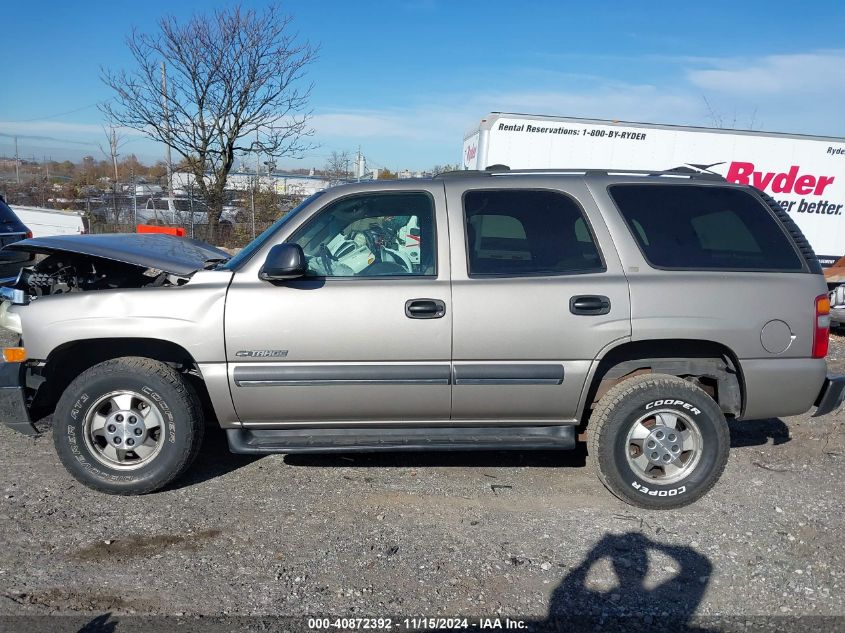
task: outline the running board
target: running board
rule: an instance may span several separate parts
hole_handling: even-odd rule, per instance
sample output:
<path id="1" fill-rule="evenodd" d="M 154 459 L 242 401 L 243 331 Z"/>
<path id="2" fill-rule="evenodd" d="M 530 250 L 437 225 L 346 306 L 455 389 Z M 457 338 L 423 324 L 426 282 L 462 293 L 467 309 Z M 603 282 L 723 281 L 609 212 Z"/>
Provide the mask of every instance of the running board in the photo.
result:
<path id="1" fill-rule="evenodd" d="M 289 429 L 227 429 L 228 444 L 232 453 L 247 454 L 401 451 L 527 450 L 569 450 L 575 448 L 575 425 L 560 426 L 476 427 L 408 427 L 339 429 L 335 428 Z"/>

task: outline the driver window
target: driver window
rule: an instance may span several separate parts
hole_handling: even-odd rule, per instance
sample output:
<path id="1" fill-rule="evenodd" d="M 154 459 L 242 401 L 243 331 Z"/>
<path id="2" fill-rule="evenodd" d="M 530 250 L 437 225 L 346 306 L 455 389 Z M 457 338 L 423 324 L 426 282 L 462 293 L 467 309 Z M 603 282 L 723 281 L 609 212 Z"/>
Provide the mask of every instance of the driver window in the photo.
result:
<path id="1" fill-rule="evenodd" d="M 436 274 L 434 214 L 432 197 L 425 193 L 389 192 L 351 196 L 332 203 L 292 236 L 288 241 L 300 244 L 306 256 L 308 265 L 308 276 L 317 277 L 400 276 L 432 276 Z"/>

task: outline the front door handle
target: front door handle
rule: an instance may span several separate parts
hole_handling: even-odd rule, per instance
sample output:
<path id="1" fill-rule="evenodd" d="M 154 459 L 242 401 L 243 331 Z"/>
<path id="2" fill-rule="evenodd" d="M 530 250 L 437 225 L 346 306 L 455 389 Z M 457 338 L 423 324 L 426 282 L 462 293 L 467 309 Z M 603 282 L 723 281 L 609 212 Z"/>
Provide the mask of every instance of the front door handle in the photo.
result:
<path id="1" fill-rule="evenodd" d="M 573 296 L 570 300 L 570 313 L 578 315 L 598 315 L 609 314 L 611 305 L 609 298 L 605 296 L 595 295 L 582 295 L 580 296 Z"/>
<path id="2" fill-rule="evenodd" d="M 444 316 L 446 311 L 445 303 L 441 300 L 433 299 L 412 299 L 405 302 L 405 313 L 408 318 L 421 319 L 427 319 L 440 318 Z"/>

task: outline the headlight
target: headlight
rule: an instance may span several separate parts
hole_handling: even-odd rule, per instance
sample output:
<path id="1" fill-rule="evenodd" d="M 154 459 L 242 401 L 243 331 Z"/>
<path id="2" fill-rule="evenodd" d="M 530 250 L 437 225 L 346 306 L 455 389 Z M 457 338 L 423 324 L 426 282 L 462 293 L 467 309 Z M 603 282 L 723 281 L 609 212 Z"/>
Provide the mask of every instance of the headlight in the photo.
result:
<path id="1" fill-rule="evenodd" d="M 10 312 L 9 309 L 12 304 L 8 301 L 3 300 L 0 304 L 0 328 L 4 328 L 18 334 L 22 334 L 22 328 L 20 315 L 15 312 Z"/>
<path id="2" fill-rule="evenodd" d="M 25 305 L 29 304 L 29 297 L 25 291 L 12 287 L 4 286 L 0 288 L 0 300 L 6 301 L 18 305 Z"/>

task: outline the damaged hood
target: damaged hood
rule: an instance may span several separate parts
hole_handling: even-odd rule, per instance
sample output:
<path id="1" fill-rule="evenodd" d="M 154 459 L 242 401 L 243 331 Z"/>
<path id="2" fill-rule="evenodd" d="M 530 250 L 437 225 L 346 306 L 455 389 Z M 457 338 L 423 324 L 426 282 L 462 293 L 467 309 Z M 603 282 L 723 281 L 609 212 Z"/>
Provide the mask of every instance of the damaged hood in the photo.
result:
<path id="1" fill-rule="evenodd" d="M 210 262 L 221 261 L 229 258 L 229 254 L 202 241 L 163 234 L 152 233 L 142 234 L 61 235 L 29 239 L 13 243 L 4 248 L 11 250 L 50 255 L 64 253 L 83 255 L 110 260 L 146 268 L 152 268 L 176 275 L 189 275 L 204 267 Z"/>

